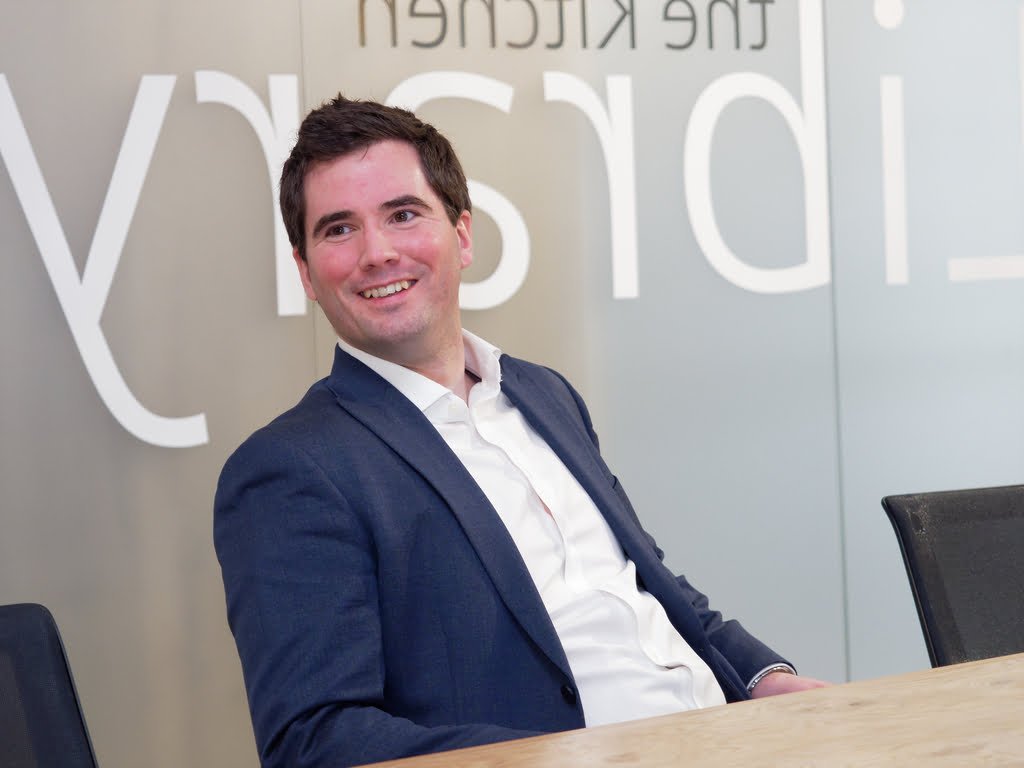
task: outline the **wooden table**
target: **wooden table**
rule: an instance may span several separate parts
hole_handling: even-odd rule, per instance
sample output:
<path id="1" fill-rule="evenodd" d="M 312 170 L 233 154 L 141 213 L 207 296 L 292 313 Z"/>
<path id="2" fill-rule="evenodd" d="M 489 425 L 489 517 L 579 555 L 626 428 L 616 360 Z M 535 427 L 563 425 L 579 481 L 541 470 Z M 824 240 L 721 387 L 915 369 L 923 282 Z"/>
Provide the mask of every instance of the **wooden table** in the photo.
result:
<path id="1" fill-rule="evenodd" d="M 1024 765 L 1024 654 L 1009 656 L 655 718 L 543 736 L 377 764 L 397 768 L 555 768 L 609 766 L 741 765 L 746 766 L 953 766 Z"/>

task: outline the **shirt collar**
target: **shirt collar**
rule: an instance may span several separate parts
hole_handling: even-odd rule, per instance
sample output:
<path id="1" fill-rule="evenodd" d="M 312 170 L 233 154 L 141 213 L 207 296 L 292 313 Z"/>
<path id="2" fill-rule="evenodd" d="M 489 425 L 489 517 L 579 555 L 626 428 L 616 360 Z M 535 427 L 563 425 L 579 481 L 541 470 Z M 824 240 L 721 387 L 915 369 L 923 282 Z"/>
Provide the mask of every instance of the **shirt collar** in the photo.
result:
<path id="1" fill-rule="evenodd" d="M 466 369 L 480 379 L 486 390 L 496 390 L 500 388 L 501 380 L 501 370 L 499 360 L 501 353 L 500 349 L 463 328 L 463 335 L 466 364 Z"/>
<path id="2" fill-rule="evenodd" d="M 423 412 L 447 394 L 453 394 L 449 389 L 413 370 L 370 354 L 338 338 L 338 347 L 365 364 L 397 389 Z M 464 345 L 466 369 L 478 377 L 486 390 L 500 389 L 501 373 L 499 361 L 501 350 L 463 328 L 462 333 Z"/>

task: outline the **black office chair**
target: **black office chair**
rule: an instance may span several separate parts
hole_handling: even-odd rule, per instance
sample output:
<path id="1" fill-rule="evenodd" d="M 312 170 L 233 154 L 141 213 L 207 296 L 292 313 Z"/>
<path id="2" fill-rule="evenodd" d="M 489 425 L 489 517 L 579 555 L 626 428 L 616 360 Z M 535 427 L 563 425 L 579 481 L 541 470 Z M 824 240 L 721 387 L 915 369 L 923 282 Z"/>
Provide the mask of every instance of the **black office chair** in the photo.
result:
<path id="1" fill-rule="evenodd" d="M 97 768 L 95 757 L 58 629 L 49 610 L 38 604 L 0 605 L 0 768 Z"/>
<path id="2" fill-rule="evenodd" d="M 932 666 L 941 666 L 1024 651 L 1024 485 L 890 496 L 881 501 L 894 527 L 907 570 Z"/>

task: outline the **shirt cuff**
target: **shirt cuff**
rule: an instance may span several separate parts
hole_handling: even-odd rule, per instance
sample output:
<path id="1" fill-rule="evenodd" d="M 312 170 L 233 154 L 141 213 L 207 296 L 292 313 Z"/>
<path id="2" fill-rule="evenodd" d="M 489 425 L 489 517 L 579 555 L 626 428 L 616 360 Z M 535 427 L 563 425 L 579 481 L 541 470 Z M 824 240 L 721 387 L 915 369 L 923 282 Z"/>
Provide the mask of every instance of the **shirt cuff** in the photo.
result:
<path id="1" fill-rule="evenodd" d="M 765 677 L 769 674 L 775 672 L 783 672 L 791 674 L 797 674 L 795 669 L 787 663 L 775 663 L 764 668 L 755 675 L 746 686 L 747 693 L 751 693 L 756 685 Z"/>

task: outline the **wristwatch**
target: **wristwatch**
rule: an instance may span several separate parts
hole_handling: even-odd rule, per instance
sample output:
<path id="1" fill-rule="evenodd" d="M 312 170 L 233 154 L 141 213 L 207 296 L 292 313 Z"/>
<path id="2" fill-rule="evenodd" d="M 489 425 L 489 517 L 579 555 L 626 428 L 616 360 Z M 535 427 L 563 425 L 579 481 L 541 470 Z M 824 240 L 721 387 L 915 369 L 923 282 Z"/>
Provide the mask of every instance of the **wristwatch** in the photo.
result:
<path id="1" fill-rule="evenodd" d="M 783 672 L 789 674 L 796 674 L 795 669 L 788 664 L 780 663 L 766 667 L 756 674 L 747 685 L 747 692 L 751 693 L 756 686 L 763 678 L 772 673 L 777 672 Z"/>

